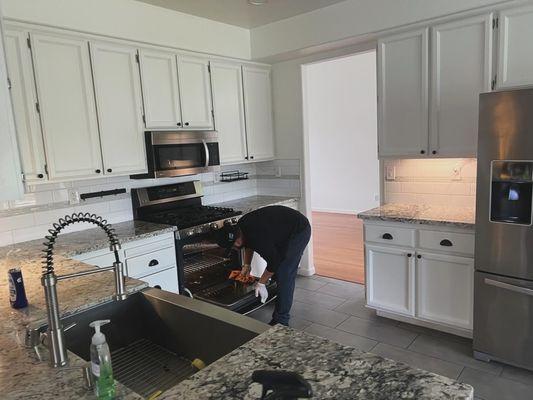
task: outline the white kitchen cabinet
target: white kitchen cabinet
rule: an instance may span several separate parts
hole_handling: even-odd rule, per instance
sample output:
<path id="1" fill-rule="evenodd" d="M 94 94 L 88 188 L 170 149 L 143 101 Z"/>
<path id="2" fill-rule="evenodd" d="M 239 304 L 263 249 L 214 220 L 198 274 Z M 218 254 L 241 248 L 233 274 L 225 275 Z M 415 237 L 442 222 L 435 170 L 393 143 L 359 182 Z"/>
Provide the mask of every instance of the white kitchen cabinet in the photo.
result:
<path id="1" fill-rule="evenodd" d="M 477 149 L 479 94 L 491 90 L 492 70 L 492 14 L 484 15 L 443 24 L 432 27 L 431 32 L 431 49 L 432 71 L 430 127 L 430 151 L 432 155 L 455 157 L 476 157 Z"/>
<path id="2" fill-rule="evenodd" d="M 53 180 L 75 179 L 102 176 L 102 162 L 88 43 L 85 39 L 54 34 L 34 33 L 30 34 L 37 92 L 48 167 L 49 178 Z"/>
<path id="3" fill-rule="evenodd" d="M 473 317 L 473 291 L 474 259 L 426 252 L 419 252 L 417 256 L 416 271 L 416 317 L 428 321 L 466 329 L 472 329 Z"/>
<path id="4" fill-rule="evenodd" d="M 46 163 L 41 127 L 36 107 L 37 101 L 30 50 L 27 43 L 30 34 L 26 30 L 7 29 L 5 33 L 5 48 L 9 80 L 11 87 L 11 96 L 17 133 L 17 138 L 22 170 L 24 180 L 30 183 L 47 180 Z"/>
<path id="5" fill-rule="evenodd" d="M 145 118 L 145 127 L 151 129 L 178 129 L 182 125 L 178 78 L 177 61 L 174 53 L 144 49 L 139 51 L 139 57 L 141 76 Z"/>
<path id="6" fill-rule="evenodd" d="M 221 163 L 228 164 L 244 162 L 248 159 L 246 131 L 244 111 L 242 75 L 241 64 L 217 61 L 210 63 L 213 101 L 215 116 L 215 124 L 219 137 L 219 146 L 221 159 Z"/>
<path id="7" fill-rule="evenodd" d="M 0 125 L 3 129 L 0 129 L 0 200 L 16 200 L 23 197 L 23 186 L 20 172 L 21 168 L 17 147 L 15 124 L 8 84 L 8 77 L 4 53 L 4 34 L 3 30 L 1 8 L 0 10 Z"/>
<path id="8" fill-rule="evenodd" d="M 176 269 L 172 268 L 150 275 L 140 278 L 144 281 L 151 287 L 158 288 L 169 292 L 178 293 L 178 278 Z"/>
<path id="9" fill-rule="evenodd" d="M 249 159 L 257 161 L 271 159 L 274 157 L 273 121 L 272 106 L 271 83 L 271 76 L 270 69 L 246 65 L 242 67 L 243 73 L 244 100 L 248 150 Z"/>
<path id="10" fill-rule="evenodd" d="M 136 60 L 137 49 L 113 43 L 91 42 L 90 46 L 101 144 L 104 170 L 105 175 L 126 175 L 146 172 L 147 168 L 144 136 L 142 121 L 142 102 L 139 72 Z"/>
<path id="11" fill-rule="evenodd" d="M 497 84 L 498 88 L 505 88 L 529 85 L 533 84 L 533 42 L 531 38 L 533 34 L 533 7 L 530 6 L 502 11 L 499 16 L 498 23 L 499 42 L 498 65 Z"/>
<path id="12" fill-rule="evenodd" d="M 366 252 L 366 273 L 367 301 L 368 305 L 381 309 L 405 315 L 414 315 L 414 302 L 413 298 L 414 284 L 414 250 L 406 248 L 386 247 L 367 245 L 365 250 Z"/>
<path id="13" fill-rule="evenodd" d="M 211 130 L 214 128 L 213 121 L 213 111 L 211 93 L 211 87 L 209 69 L 209 62 L 206 58 L 178 55 L 177 59 L 179 84 L 183 127 L 187 129 L 194 129 Z"/>
<path id="14" fill-rule="evenodd" d="M 379 40 L 377 49 L 378 69 L 378 152 L 380 157 L 426 155 L 428 150 L 428 56 L 428 28 L 422 29 L 387 37 Z"/>

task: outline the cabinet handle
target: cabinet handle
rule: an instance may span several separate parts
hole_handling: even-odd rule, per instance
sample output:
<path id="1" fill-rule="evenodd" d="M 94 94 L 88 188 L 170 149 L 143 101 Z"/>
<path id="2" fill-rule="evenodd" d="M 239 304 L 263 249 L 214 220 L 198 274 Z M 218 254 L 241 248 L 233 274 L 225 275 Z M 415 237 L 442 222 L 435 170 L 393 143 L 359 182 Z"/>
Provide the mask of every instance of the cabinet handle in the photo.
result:
<path id="1" fill-rule="evenodd" d="M 254 159 L 254 156 L 250 156 L 250 159 Z"/>
<path id="2" fill-rule="evenodd" d="M 41 172 L 41 174 L 39 174 L 36 176 L 40 179 L 44 178 L 44 176 Z"/>
<path id="3" fill-rule="evenodd" d="M 177 126 L 181 126 L 182 124 L 183 123 L 179 122 L 178 121 Z"/>
<path id="4" fill-rule="evenodd" d="M 248 160 L 250 158 L 247 156 L 245 156 L 245 159 Z"/>
<path id="5" fill-rule="evenodd" d="M 393 236 L 390 233 L 386 233 L 382 235 L 382 239 L 389 240 L 393 240 Z"/>
<path id="6" fill-rule="evenodd" d="M 424 154 L 427 152 L 425 150 L 421 150 L 420 153 L 420 154 Z"/>
<path id="7" fill-rule="evenodd" d="M 160 285 L 155 285 L 154 288 L 161 289 L 162 289 Z"/>
<path id="8" fill-rule="evenodd" d="M 422 258 L 422 255 L 418 254 L 420 255 L 417 255 L 417 258 L 420 259 Z"/>
<path id="9" fill-rule="evenodd" d="M 96 169 L 95 171 L 98 175 L 99 173 L 100 175 L 101 171 L 100 169 Z"/>
<path id="10" fill-rule="evenodd" d="M 159 265 L 159 264 L 158 260 L 154 259 L 153 259 L 149 262 L 148 266 L 151 267 L 153 267 Z"/>
<path id="11" fill-rule="evenodd" d="M 189 122 L 185 122 L 184 126 L 185 124 L 185 126 L 189 126 Z"/>
<path id="12" fill-rule="evenodd" d="M 433 149 L 432 154 L 436 155 L 434 154 L 437 154 L 437 152 L 438 151 L 434 150 Z"/>
<path id="13" fill-rule="evenodd" d="M 450 247 L 454 246 L 453 245 L 453 244 L 450 240 L 446 239 L 443 239 L 440 243 L 441 246 Z"/>
<path id="14" fill-rule="evenodd" d="M 112 171 L 111 167 L 110 169 L 109 167 L 107 170 L 108 173 L 111 173 Z"/>
<path id="15" fill-rule="evenodd" d="M 412 253 L 408 253 L 407 256 L 409 258 L 413 257 L 412 256 Z"/>

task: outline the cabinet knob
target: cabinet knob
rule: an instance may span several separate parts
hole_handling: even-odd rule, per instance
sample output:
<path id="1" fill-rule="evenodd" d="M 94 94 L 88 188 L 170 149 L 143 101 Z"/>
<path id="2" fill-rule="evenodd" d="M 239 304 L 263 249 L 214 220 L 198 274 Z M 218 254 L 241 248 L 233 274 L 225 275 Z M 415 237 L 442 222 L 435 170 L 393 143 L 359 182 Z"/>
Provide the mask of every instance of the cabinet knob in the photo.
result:
<path id="1" fill-rule="evenodd" d="M 393 240 L 393 236 L 390 233 L 386 233 L 382 235 L 382 239 L 389 240 Z"/>
<path id="2" fill-rule="evenodd" d="M 149 262 L 148 266 L 151 267 L 157 266 L 159 264 L 158 260 L 154 259 L 153 259 Z"/>
<path id="3" fill-rule="evenodd" d="M 412 256 L 412 253 L 408 253 L 407 256 L 409 258 L 413 257 Z"/>
<path id="4" fill-rule="evenodd" d="M 424 154 L 427 152 L 425 150 L 421 150 L 420 153 L 420 154 Z"/>
<path id="5" fill-rule="evenodd" d="M 36 176 L 40 179 L 44 178 L 44 174 L 41 173 Z"/>
<path id="6" fill-rule="evenodd" d="M 422 255 L 418 254 L 420 255 L 417 255 L 417 258 L 420 259 L 422 258 Z"/>
<path id="7" fill-rule="evenodd" d="M 189 122 L 185 122 L 184 126 L 185 124 L 185 126 L 189 126 Z"/>
<path id="8" fill-rule="evenodd" d="M 250 156 L 250 159 L 254 159 L 254 156 Z"/>
<path id="9" fill-rule="evenodd" d="M 154 288 L 161 289 L 161 286 L 159 285 L 155 285 Z"/>
<path id="10" fill-rule="evenodd" d="M 96 169 L 95 171 L 98 175 L 99 173 L 100 175 L 101 171 L 100 169 Z"/>
<path id="11" fill-rule="evenodd" d="M 182 126 L 182 124 L 183 123 L 179 122 L 178 121 L 177 126 Z"/>
<path id="12" fill-rule="evenodd" d="M 112 171 L 111 167 L 110 169 L 109 167 L 107 170 L 108 173 L 111 173 Z"/>
<path id="13" fill-rule="evenodd" d="M 248 160 L 250 158 L 247 156 L 245 156 L 245 159 Z"/>
<path id="14" fill-rule="evenodd" d="M 437 154 L 437 152 L 438 151 L 434 150 L 432 152 L 433 155 Z"/>
<path id="15" fill-rule="evenodd" d="M 443 239 L 440 243 L 441 246 L 448 247 L 452 247 L 453 245 L 453 244 L 450 240 L 446 239 Z"/>

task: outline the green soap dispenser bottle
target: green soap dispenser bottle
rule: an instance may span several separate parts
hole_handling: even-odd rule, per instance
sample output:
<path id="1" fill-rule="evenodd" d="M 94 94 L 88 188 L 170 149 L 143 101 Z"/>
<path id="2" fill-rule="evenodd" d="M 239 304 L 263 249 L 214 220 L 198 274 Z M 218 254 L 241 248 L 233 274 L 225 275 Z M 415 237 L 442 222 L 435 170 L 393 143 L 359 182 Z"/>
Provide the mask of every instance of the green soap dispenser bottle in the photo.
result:
<path id="1" fill-rule="evenodd" d="M 94 388 L 96 396 L 100 400 L 110 400 L 115 398 L 115 384 L 113 376 L 110 351 L 105 336 L 100 330 L 101 326 L 111 322 L 108 320 L 97 320 L 88 325 L 96 330 L 92 337 L 90 349 L 91 363 L 91 369 L 94 380 Z"/>

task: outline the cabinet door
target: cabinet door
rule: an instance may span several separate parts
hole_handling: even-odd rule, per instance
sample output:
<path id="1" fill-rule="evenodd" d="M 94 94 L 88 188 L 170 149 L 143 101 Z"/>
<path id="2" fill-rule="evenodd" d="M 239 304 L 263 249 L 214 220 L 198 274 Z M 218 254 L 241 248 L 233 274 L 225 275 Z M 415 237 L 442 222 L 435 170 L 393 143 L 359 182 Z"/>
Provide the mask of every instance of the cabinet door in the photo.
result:
<path id="1" fill-rule="evenodd" d="M 178 284 L 178 277 L 176 268 L 172 268 L 167 270 L 150 275 L 141 278 L 141 280 L 147 282 L 149 286 L 161 289 L 170 292 L 175 293 L 179 293 Z"/>
<path id="2" fill-rule="evenodd" d="M 242 73 L 240 64 L 220 62 L 211 62 L 211 73 L 213 102 L 215 114 L 215 124 L 218 132 L 221 162 L 227 164 L 245 161 L 248 157 L 247 154 L 246 133 L 244 115 L 243 90 L 242 83 Z"/>
<path id="3" fill-rule="evenodd" d="M 378 41 L 378 131 L 379 157 L 426 155 L 428 150 L 428 29 L 424 29 L 384 38 Z"/>
<path id="4" fill-rule="evenodd" d="M 179 94 L 177 64 L 175 55 L 172 53 L 161 52 L 148 50 L 139 50 L 139 56 L 146 128 L 153 129 L 175 129 L 181 126 L 182 121 Z"/>
<path id="5" fill-rule="evenodd" d="M 246 128 L 247 133 L 248 153 L 250 159 L 256 161 L 274 158 L 274 141 L 271 87 L 270 69 L 248 66 L 243 66 L 243 78 Z"/>
<path id="6" fill-rule="evenodd" d="M 523 7 L 500 12 L 499 22 L 498 87 L 503 88 L 533 84 L 533 42 L 531 39 L 533 35 L 533 7 Z"/>
<path id="7" fill-rule="evenodd" d="M 184 128 L 195 129 L 209 130 L 214 128 L 213 123 L 211 89 L 209 70 L 209 63 L 207 59 L 185 56 L 178 56 L 178 73 L 183 124 Z"/>
<path id="8" fill-rule="evenodd" d="M 47 177 L 45 166 L 45 157 L 42 133 L 39 118 L 36 107 L 37 100 L 31 58 L 31 52 L 27 45 L 28 32 L 17 30 L 7 30 L 5 34 L 6 58 L 9 77 L 11 85 L 11 92 L 18 143 L 23 175 L 26 182 L 46 181 Z"/>
<path id="9" fill-rule="evenodd" d="M 474 259 L 459 257 L 424 252 L 419 254 L 416 267 L 416 280 L 417 284 L 416 297 L 416 316 L 421 319 L 466 329 L 472 329 Z"/>
<path id="10" fill-rule="evenodd" d="M 121 175 L 146 172 L 146 157 L 142 123 L 141 94 L 139 72 L 136 61 L 136 49 L 111 43 L 92 43 L 90 45 L 100 133 L 104 170 L 105 175 Z"/>
<path id="11" fill-rule="evenodd" d="M 477 144 L 479 100 L 479 94 L 491 90 L 492 64 L 492 14 L 489 14 L 436 26 L 432 30 L 432 83 L 431 132 L 430 149 L 431 153 L 449 157 L 476 157 L 477 151 Z"/>
<path id="12" fill-rule="evenodd" d="M 366 277 L 367 299 L 368 305 L 381 309 L 395 312 L 410 316 L 414 315 L 413 283 L 414 275 L 414 250 L 395 248 L 372 246 L 366 245 Z"/>
<path id="13" fill-rule="evenodd" d="M 48 164 L 49 178 L 55 180 L 77 178 L 97 177 L 102 175 L 102 163 L 94 94 L 88 44 L 87 40 L 64 36 L 41 34 L 31 34 L 32 52 L 43 134 Z"/>

